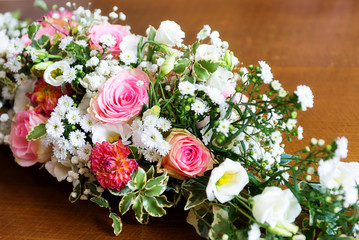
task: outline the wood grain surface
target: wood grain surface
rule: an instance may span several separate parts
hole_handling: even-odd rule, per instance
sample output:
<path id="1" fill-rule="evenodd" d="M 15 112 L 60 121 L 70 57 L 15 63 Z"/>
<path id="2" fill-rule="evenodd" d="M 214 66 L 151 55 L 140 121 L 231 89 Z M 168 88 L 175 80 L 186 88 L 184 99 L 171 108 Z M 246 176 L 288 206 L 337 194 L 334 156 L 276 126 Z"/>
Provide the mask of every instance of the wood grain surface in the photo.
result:
<path id="1" fill-rule="evenodd" d="M 179 0 L 164 1 L 134 0 L 93 0 L 92 8 L 101 8 L 107 14 L 114 4 L 127 14 L 126 24 L 130 25 L 133 33 L 143 34 L 149 24 L 157 27 L 162 20 L 170 19 L 179 23 L 186 34 L 186 43 L 192 43 L 195 39 L 196 33 L 206 24 L 219 31 L 222 39 L 229 42 L 230 48 L 244 65 L 255 64 L 259 60 L 265 60 L 271 66 L 275 79 L 279 79 L 285 89 L 294 91 L 297 84 L 305 84 L 311 87 L 315 96 L 314 108 L 299 114 L 299 124 L 303 126 L 305 139 L 287 144 L 286 151 L 290 153 L 306 145 L 314 137 L 330 141 L 338 136 L 346 136 L 349 141 L 349 152 L 348 161 L 357 161 L 359 157 L 359 43 L 359 2 L 355 0 L 336 1 L 332 0 L 321 1 L 283 0 L 264 1 L 256 0 L 228 0 L 224 1 L 196 0 L 187 1 Z M 9 149 L 1 146 L 0 191 L 0 239 L 114 239 L 108 212 L 87 201 L 82 201 L 72 204 L 66 199 L 71 191 L 71 185 L 65 182 L 59 183 L 43 169 L 39 171 L 38 166 L 23 168 L 15 163 Z M 148 225 L 139 225 L 131 214 L 123 217 L 124 227 L 119 239 L 200 239 L 192 227 L 185 222 L 186 214 L 179 208 L 170 210 L 164 218 L 151 218 Z M 32 7 L 32 0 L 0 0 L 0 12 L 21 8 L 24 16 L 34 19 L 41 17 L 42 12 Z M 66 2 L 50 0 L 49 4 L 57 3 L 61 7 Z M 84 0 L 76 3 L 88 6 Z"/>

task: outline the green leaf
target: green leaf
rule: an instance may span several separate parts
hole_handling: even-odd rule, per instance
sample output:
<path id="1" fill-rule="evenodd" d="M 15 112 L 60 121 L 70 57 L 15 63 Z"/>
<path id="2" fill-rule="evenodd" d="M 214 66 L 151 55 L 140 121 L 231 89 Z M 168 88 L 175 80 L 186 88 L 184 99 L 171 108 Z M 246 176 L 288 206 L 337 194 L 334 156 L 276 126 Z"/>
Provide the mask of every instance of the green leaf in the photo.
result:
<path id="1" fill-rule="evenodd" d="M 29 141 L 36 140 L 46 134 L 46 124 L 44 123 L 40 123 L 31 129 L 31 131 L 27 134 L 26 139 L 27 140 Z"/>
<path id="2" fill-rule="evenodd" d="M 73 197 L 71 193 L 68 200 L 72 203 L 76 202 L 80 197 L 81 195 L 81 183 L 79 183 L 73 188 L 73 192 L 76 193 L 76 197 Z"/>
<path id="3" fill-rule="evenodd" d="M 139 152 L 138 148 L 133 145 L 130 145 L 128 146 L 133 156 L 136 160 L 138 160 L 142 157 L 141 156 Z"/>
<path id="4" fill-rule="evenodd" d="M 200 45 L 199 41 L 195 42 L 192 46 L 192 51 L 195 56 L 197 49 Z"/>
<path id="5" fill-rule="evenodd" d="M 154 168 L 152 165 L 150 168 L 146 173 L 147 180 L 148 179 L 150 179 L 154 177 Z"/>
<path id="6" fill-rule="evenodd" d="M 30 40 L 33 40 L 35 38 L 36 34 L 40 28 L 40 24 L 36 22 L 33 22 L 32 24 L 28 26 L 28 36 Z"/>
<path id="7" fill-rule="evenodd" d="M 160 207 L 155 198 L 148 197 L 144 196 L 142 196 L 143 204 L 144 208 L 148 214 L 154 217 L 160 217 L 166 214 L 166 211 L 161 207 Z"/>
<path id="8" fill-rule="evenodd" d="M 210 73 L 211 73 L 215 72 L 218 68 L 220 64 L 217 62 L 202 60 L 198 61 L 199 64 Z"/>
<path id="9" fill-rule="evenodd" d="M 137 193 L 135 192 L 129 192 L 122 198 L 119 204 L 119 210 L 122 215 L 124 215 L 129 209 L 134 200 Z"/>
<path id="10" fill-rule="evenodd" d="M 299 157 L 297 156 L 296 156 L 288 154 L 281 154 L 281 158 L 280 163 L 282 164 L 286 164 L 293 160 L 293 159 L 297 159 Z"/>
<path id="11" fill-rule="evenodd" d="M 197 61 L 194 65 L 194 72 L 198 79 L 199 79 L 203 81 L 207 80 L 209 77 L 210 76 L 207 70 L 200 65 Z"/>
<path id="12" fill-rule="evenodd" d="M 88 182 L 86 183 L 85 184 L 85 188 L 90 190 L 90 194 L 94 196 L 100 196 L 101 194 L 101 193 L 97 191 L 97 188 L 95 184 Z"/>
<path id="13" fill-rule="evenodd" d="M 140 195 L 138 195 L 136 199 L 134 201 L 132 206 L 132 210 L 135 212 L 135 216 L 138 222 L 143 223 L 143 213 L 144 215 L 143 209 L 143 205 L 142 196 Z"/>
<path id="14" fill-rule="evenodd" d="M 126 185 L 125 187 L 120 190 L 122 191 L 118 191 L 114 189 L 110 189 L 110 188 L 108 189 L 111 194 L 117 196 L 123 196 L 129 192 L 133 191 L 128 187 Z"/>
<path id="15" fill-rule="evenodd" d="M 72 89 L 78 94 L 84 94 L 84 91 L 79 81 L 72 81 L 71 84 Z"/>
<path id="16" fill-rule="evenodd" d="M 163 195 L 161 196 L 156 197 L 156 200 L 159 206 L 162 207 L 171 207 L 172 205 L 173 204 L 168 201 L 166 196 Z"/>
<path id="17" fill-rule="evenodd" d="M 164 173 L 164 174 L 160 176 L 153 179 L 150 179 L 146 184 L 145 188 L 148 189 L 154 187 L 152 186 L 167 184 L 168 177 L 166 173 Z"/>
<path id="18" fill-rule="evenodd" d="M 188 181 L 184 183 L 182 187 L 187 191 L 189 192 L 189 196 L 187 200 L 187 202 L 183 210 L 187 210 L 196 206 L 202 203 L 207 199 L 206 190 L 207 185 L 208 181 L 208 177 L 203 177 L 201 178 L 193 179 L 189 179 Z"/>
<path id="19" fill-rule="evenodd" d="M 147 187 L 143 192 L 144 195 L 148 197 L 153 197 L 161 195 L 166 189 L 166 185 L 156 185 L 148 189 Z"/>
<path id="20" fill-rule="evenodd" d="M 187 81 L 191 83 L 195 83 L 194 78 L 191 76 L 189 76 L 185 75 L 182 81 Z"/>
<path id="21" fill-rule="evenodd" d="M 114 234 L 117 236 L 119 235 L 122 230 L 122 222 L 120 217 L 115 213 L 111 212 L 109 216 L 113 221 L 113 222 L 112 226 L 114 230 Z"/>
<path id="22" fill-rule="evenodd" d="M 38 46 L 42 49 L 42 48 L 47 49 L 49 49 L 51 47 L 50 36 L 46 34 L 45 34 L 41 36 L 37 41 Z"/>
<path id="23" fill-rule="evenodd" d="M 0 78 L 0 82 L 1 82 L 7 86 L 8 87 L 8 91 L 10 94 L 14 93 L 16 89 L 16 85 L 10 78 L 6 77 L 4 78 Z"/>
<path id="24" fill-rule="evenodd" d="M 94 198 L 89 199 L 93 202 L 97 204 L 101 207 L 103 207 L 108 208 L 109 206 L 109 202 L 105 199 L 101 197 L 92 197 Z"/>
<path id="25" fill-rule="evenodd" d="M 47 12 L 48 10 L 48 8 L 46 2 L 43 0 L 35 0 L 34 5 L 35 7 L 39 7 L 40 8 L 44 11 Z"/>
<path id="26" fill-rule="evenodd" d="M 149 26 L 148 36 L 148 40 L 153 41 L 154 41 L 156 33 L 156 31 L 154 27 L 153 26 Z"/>
<path id="27" fill-rule="evenodd" d="M 177 73 L 178 74 L 179 74 L 183 73 L 188 66 L 189 66 L 190 62 L 190 60 L 186 58 L 182 58 L 178 60 L 174 66 L 173 71 Z"/>
<path id="28" fill-rule="evenodd" d="M 145 184 L 147 179 L 146 174 L 146 173 L 142 168 L 138 168 L 135 178 L 134 177 L 133 181 L 135 184 L 136 188 L 140 190 L 141 189 L 143 188 Z"/>

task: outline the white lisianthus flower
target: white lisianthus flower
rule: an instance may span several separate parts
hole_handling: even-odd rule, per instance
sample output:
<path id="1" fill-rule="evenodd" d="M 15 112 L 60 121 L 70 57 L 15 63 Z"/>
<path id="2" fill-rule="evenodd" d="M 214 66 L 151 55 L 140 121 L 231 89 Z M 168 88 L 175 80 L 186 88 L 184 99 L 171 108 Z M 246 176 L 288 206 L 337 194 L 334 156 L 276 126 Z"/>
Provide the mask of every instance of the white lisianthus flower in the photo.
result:
<path id="1" fill-rule="evenodd" d="M 298 96 L 298 103 L 300 103 L 302 107 L 303 112 L 304 111 L 308 108 L 312 108 L 314 103 L 314 98 L 313 94 L 311 90 L 308 86 L 303 85 L 299 85 L 294 93 Z"/>
<path id="2" fill-rule="evenodd" d="M 219 67 L 211 76 L 207 81 L 205 85 L 210 86 L 217 89 L 222 92 L 226 90 L 227 84 L 229 79 L 233 77 L 233 73 L 230 71 L 229 71 L 222 67 Z"/>
<path id="3" fill-rule="evenodd" d="M 217 62 L 219 60 L 220 56 L 220 52 L 219 48 L 213 45 L 203 44 L 202 44 L 197 48 L 195 56 L 195 61 L 204 60 L 209 61 L 213 61 Z"/>
<path id="4" fill-rule="evenodd" d="M 217 167 L 212 170 L 211 174 L 206 190 L 208 200 L 213 201 L 215 197 L 219 202 L 224 203 L 234 198 L 234 196 L 239 194 L 244 187 L 249 181 L 248 175 L 246 171 L 239 162 L 237 162 L 227 159 Z"/>
<path id="5" fill-rule="evenodd" d="M 65 61 L 60 61 L 56 62 L 47 67 L 47 69 L 45 70 L 43 78 L 44 78 L 45 82 L 53 86 L 61 86 L 65 81 L 64 73 L 70 71 L 71 69 L 69 64 Z"/>
<path id="6" fill-rule="evenodd" d="M 119 137 L 119 135 L 122 140 L 122 144 L 126 145 L 130 144 L 129 138 L 131 137 L 131 133 L 132 133 L 130 125 L 126 124 L 114 124 L 106 123 L 108 124 L 99 123 L 98 121 L 98 123 L 92 126 L 92 134 L 93 132 L 92 138 L 92 142 L 95 143 L 99 142 L 100 143 L 104 141 L 109 141 L 110 138 Z"/>
<path id="7" fill-rule="evenodd" d="M 30 99 L 26 96 L 26 93 L 31 92 L 33 92 L 34 86 L 34 82 L 30 80 L 26 80 L 26 81 L 20 84 L 16 90 L 15 97 L 14 105 L 13 110 L 14 108 L 15 113 L 25 110 L 29 103 L 30 103 Z"/>
<path id="8" fill-rule="evenodd" d="M 252 210 L 254 218 L 259 222 L 263 224 L 268 223 L 272 229 L 280 222 L 287 223 L 292 223 L 295 219 L 300 213 L 301 209 L 300 205 L 297 200 L 293 194 L 289 189 L 283 190 L 278 187 L 272 186 L 270 187 L 266 187 L 262 193 L 253 197 L 253 210 Z"/>
<path id="9" fill-rule="evenodd" d="M 68 171 L 70 171 L 72 167 L 63 165 L 61 161 L 60 163 L 54 156 L 53 158 L 52 156 L 51 161 L 46 162 L 45 165 L 46 170 L 53 176 L 56 177 L 59 182 L 66 179 L 68 175 Z"/>
<path id="10" fill-rule="evenodd" d="M 158 29 L 157 30 L 156 35 L 154 40 L 161 43 L 165 44 L 171 47 L 177 44 L 182 42 L 184 37 L 185 37 L 185 33 L 181 30 L 181 28 L 178 24 L 173 21 L 165 20 L 167 21 L 162 21 Z"/>

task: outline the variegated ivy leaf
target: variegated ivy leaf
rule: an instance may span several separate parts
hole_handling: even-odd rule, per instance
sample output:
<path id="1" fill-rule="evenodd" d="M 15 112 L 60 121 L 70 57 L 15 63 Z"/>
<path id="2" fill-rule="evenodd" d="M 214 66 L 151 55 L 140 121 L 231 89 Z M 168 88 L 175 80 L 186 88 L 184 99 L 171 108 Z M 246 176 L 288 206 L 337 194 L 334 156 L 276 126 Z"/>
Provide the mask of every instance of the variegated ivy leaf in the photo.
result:
<path id="1" fill-rule="evenodd" d="M 198 63 L 205 69 L 210 73 L 214 73 L 218 68 L 220 64 L 219 62 L 210 61 L 204 60 L 199 60 Z"/>
<path id="2" fill-rule="evenodd" d="M 143 188 L 146 183 L 147 179 L 146 173 L 142 168 L 138 168 L 138 169 L 135 176 L 134 175 L 133 182 L 134 182 L 137 189 L 140 190 Z"/>
<path id="3" fill-rule="evenodd" d="M 96 196 L 96 197 L 101 195 L 101 193 L 97 191 L 97 186 L 93 183 L 88 182 L 86 183 L 85 184 L 85 188 L 90 190 L 90 195 L 95 196 Z"/>
<path id="4" fill-rule="evenodd" d="M 146 189 L 152 188 L 153 186 L 160 185 L 167 185 L 168 178 L 167 173 L 166 171 L 164 174 L 158 177 L 148 180 L 145 186 Z"/>
<path id="5" fill-rule="evenodd" d="M 97 204 L 101 207 L 103 207 L 108 208 L 109 206 L 109 202 L 105 199 L 101 197 L 92 197 L 94 198 L 89 199 L 93 202 Z"/>
<path id="6" fill-rule="evenodd" d="M 148 197 L 156 197 L 162 194 L 166 189 L 166 185 L 155 185 L 150 188 L 146 188 L 143 192 L 144 195 Z"/>
<path id="7" fill-rule="evenodd" d="M 147 213 L 151 216 L 156 217 L 160 217 L 166 214 L 166 211 L 161 207 L 159 205 L 155 197 L 150 197 L 142 196 L 143 206 Z"/>
<path id="8" fill-rule="evenodd" d="M 178 60 L 175 64 L 173 70 L 175 72 L 178 74 L 180 74 L 184 72 L 189 65 L 190 64 L 190 60 L 186 58 L 182 58 Z"/>
<path id="9" fill-rule="evenodd" d="M 81 183 L 79 183 L 73 188 L 73 192 L 72 192 L 69 197 L 69 201 L 72 203 L 76 202 L 80 197 L 81 195 Z"/>
<path id="10" fill-rule="evenodd" d="M 148 179 L 150 179 L 154 177 L 154 168 L 152 165 L 150 168 L 146 173 L 147 180 Z"/>
<path id="11" fill-rule="evenodd" d="M 129 209 L 131 205 L 135 199 L 138 193 L 134 192 L 128 192 L 127 194 L 123 196 L 119 204 L 119 210 L 122 215 L 124 215 Z"/>
<path id="12" fill-rule="evenodd" d="M 46 124 L 44 123 L 40 123 L 31 129 L 31 131 L 27 134 L 26 139 L 26 140 L 30 141 L 32 140 L 36 140 L 46 134 Z"/>
<path id="13" fill-rule="evenodd" d="M 190 179 L 185 182 L 182 186 L 183 189 L 189 192 L 189 195 L 184 209 L 187 210 L 200 204 L 204 202 L 207 198 L 206 191 L 206 187 L 208 183 L 208 177 L 199 177 L 195 179 Z"/>
<path id="14" fill-rule="evenodd" d="M 196 62 L 193 69 L 196 76 L 199 80 L 206 81 L 208 78 L 209 80 L 210 75 L 208 71 L 200 64 L 197 62 Z"/>
<path id="15" fill-rule="evenodd" d="M 125 187 L 120 190 L 122 191 L 118 191 L 114 189 L 110 189 L 110 188 L 108 189 L 111 194 L 117 196 L 123 196 L 129 192 L 132 191 L 129 187 L 125 186 Z"/>
<path id="16" fill-rule="evenodd" d="M 122 230 L 122 222 L 120 217 L 116 214 L 112 212 L 111 212 L 109 216 L 113 221 L 113 222 L 112 226 L 114 230 L 114 234 L 117 236 L 119 235 Z"/>

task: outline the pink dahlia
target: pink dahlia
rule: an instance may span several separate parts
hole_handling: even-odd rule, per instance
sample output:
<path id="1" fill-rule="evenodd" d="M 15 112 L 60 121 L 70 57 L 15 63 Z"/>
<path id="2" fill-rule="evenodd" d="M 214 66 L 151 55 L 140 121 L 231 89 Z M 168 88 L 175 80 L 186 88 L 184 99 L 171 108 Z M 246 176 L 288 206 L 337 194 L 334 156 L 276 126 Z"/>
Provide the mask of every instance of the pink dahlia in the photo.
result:
<path id="1" fill-rule="evenodd" d="M 133 171 L 138 169 L 138 165 L 135 159 L 126 159 L 130 153 L 129 148 L 123 144 L 121 140 L 111 145 L 109 142 L 104 141 L 101 143 L 96 143 L 96 147 L 92 149 L 90 158 L 91 164 L 91 168 L 101 186 L 105 188 L 109 188 L 113 189 L 120 190 L 131 180 L 131 175 Z"/>

